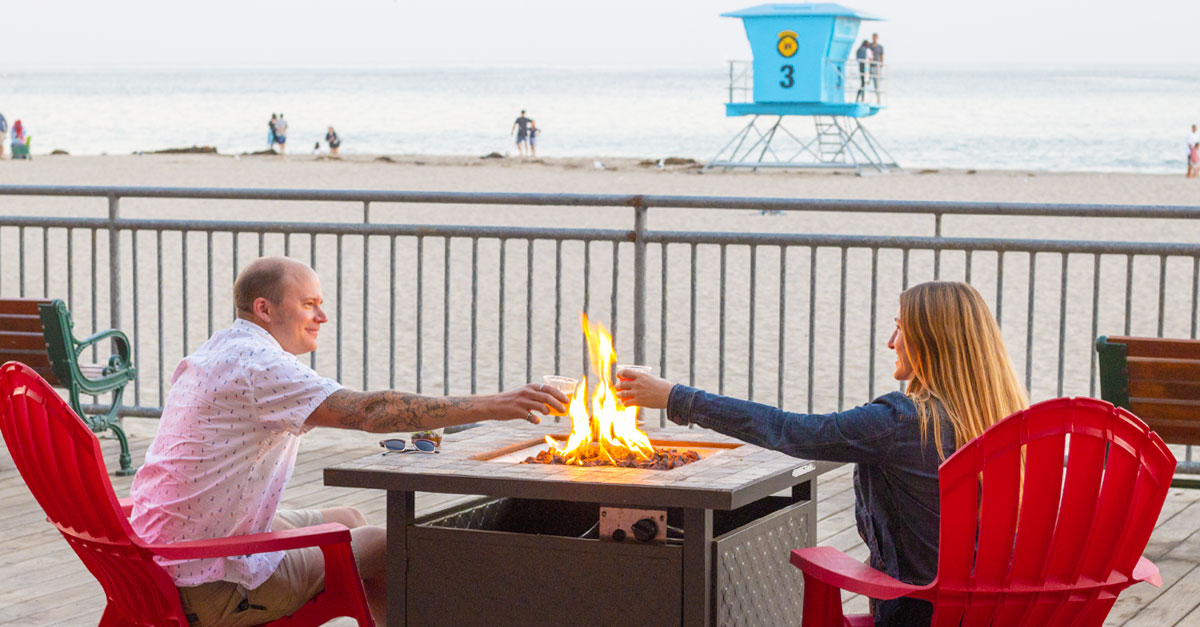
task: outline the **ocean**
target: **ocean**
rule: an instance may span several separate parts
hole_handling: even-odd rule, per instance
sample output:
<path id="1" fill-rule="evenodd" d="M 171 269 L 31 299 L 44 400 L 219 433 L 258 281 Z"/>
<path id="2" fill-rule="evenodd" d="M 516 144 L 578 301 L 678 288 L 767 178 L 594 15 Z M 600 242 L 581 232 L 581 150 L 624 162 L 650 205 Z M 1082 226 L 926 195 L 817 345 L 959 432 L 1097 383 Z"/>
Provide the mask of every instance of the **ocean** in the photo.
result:
<path id="1" fill-rule="evenodd" d="M 712 158 L 748 120 L 723 116 L 728 93 L 728 67 L 697 68 L 561 67 L 317 67 L 123 68 L 12 70 L 0 74 L 0 110 L 10 122 L 24 120 L 35 155 L 58 149 L 74 154 L 120 154 L 196 145 L 216 146 L 222 154 L 265 150 L 269 114 L 283 112 L 290 124 L 288 152 L 308 154 L 332 124 L 343 138 L 343 153 L 467 155 L 516 152 L 509 130 L 522 108 L 540 127 L 539 155 L 553 157 Z M 1200 122 L 1200 86 L 1189 69 L 927 69 L 896 67 L 890 71 L 888 108 L 864 123 L 903 167 L 1173 173 L 1184 170 L 1184 139 L 1190 124 Z M 811 124 L 802 117 L 789 122 L 794 133 L 808 132 Z"/>

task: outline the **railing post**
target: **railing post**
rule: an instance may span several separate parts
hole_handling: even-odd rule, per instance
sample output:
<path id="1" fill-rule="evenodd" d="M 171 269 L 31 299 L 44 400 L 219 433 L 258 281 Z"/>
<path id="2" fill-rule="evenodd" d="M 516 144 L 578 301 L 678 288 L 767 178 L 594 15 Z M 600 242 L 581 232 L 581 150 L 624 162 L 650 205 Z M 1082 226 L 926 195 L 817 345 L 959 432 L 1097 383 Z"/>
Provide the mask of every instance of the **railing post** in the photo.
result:
<path id="1" fill-rule="evenodd" d="M 119 198 L 114 194 L 108 196 L 109 263 L 110 287 L 110 328 L 119 329 L 121 325 L 120 315 L 121 303 L 121 295 L 119 240 L 119 234 L 116 223 L 119 213 Z"/>
<path id="2" fill-rule="evenodd" d="M 934 215 L 935 221 L 935 231 L 934 235 L 937 239 L 942 237 L 942 213 L 936 211 Z M 940 249 L 934 249 L 934 280 L 940 280 Z"/>
<path id="3" fill-rule="evenodd" d="M 369 235 L 364 232 L 363 239 L 362 260 L 362 317 L 362 389 L 369 389 L 368 379 L 369 375 L 369 347 L 370 343 L 369 328 L 369 268 Z M 363 201 L 363 224 L 370 224 L 370 201 Z"/>
<path id="4" fill-rule="evenodd" d="M 634 239 L 634 343 L 634 361 L 638 364 L 646 364 L 646 275 L 647 271 L 645 231 L 646 227 L 647 207 L 639 200 L 635 208 Z"/>
<path id="5" fill-rule="evenodd" d="M 735 74 L 735 62 L 730 60 L 729 65 L 729 98 L 728 102 L 732 103 L 734 102 Z"/>

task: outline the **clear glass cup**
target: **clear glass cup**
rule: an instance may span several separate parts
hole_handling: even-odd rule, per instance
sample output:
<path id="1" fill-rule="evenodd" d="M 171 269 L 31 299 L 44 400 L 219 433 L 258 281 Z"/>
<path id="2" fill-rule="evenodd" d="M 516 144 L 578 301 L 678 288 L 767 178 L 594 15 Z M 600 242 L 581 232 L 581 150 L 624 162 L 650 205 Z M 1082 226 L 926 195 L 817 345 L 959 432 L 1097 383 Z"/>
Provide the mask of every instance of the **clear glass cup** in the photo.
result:
<path id="1" fill-rule="evenodd" d="M 553 388 L 558 390 L 568 397 L 568 401 L 564 405 L 568 406 L 573 398 L 578 383 L 578 379 L 559 375 L 543 375 L 543 384 L 548 388 Z M 553 409 L 547 406 L 547 415 L 556 416 L 565 416 L 566 414 Z"/>
<path id="2" fill-rule="evenodd" d="M 624 364 L 617 364 L 614 371 L 614 375 L 624 370 L 628 370 L 642 374 L 653 374 L 653 367 L 648 365 Z M 644 426 L 644 411 L 639 407 L 637 410 L 637 416 L 636 420 L 639 427 Z"/>
<path id="3" fill-rule="evenodd" d="M 630 370 L 638 373 L 649 374 L 653 374 L 653 367 L 648 365 L 619 364 L 615 366 L 615 372 L 619 372 L 623 370 Z"/>

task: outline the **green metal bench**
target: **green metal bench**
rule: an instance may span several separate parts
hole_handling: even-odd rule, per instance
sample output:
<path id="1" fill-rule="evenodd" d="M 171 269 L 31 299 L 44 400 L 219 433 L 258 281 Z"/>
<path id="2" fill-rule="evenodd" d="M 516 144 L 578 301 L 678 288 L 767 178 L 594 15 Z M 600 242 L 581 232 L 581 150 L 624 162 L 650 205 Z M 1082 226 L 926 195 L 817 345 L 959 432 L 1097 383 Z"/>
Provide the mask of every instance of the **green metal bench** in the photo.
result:
<path id="1" fill-rule="evenodd" d="M 1200 445 L 1200 340 L 1139 337 L 1102 337 L 1095 342 L 1098 355 L 1102 399 L 1129 410 L 1148 424 L 1166 442 L 1171 444 Z M 1179 463 L 1177 470 L 1184 473 L 1200 474 L 1200 463 L 1189 460 Z"/>
<path id="2" fill-rule="evenodd" d="M 123 333 L 115 329 L 102 331 L 82 340 L 75 340 L 72 331 L 73 323 L 63 300 L 36 299 L 0 299 L 0 362 L 19 361 L 29 366 L 52 385 L 66 389 L 70 406 L 95 433 L 112 430 L 120 445 L 118 476 L 134 474 L 127 438 L 120 424 L 119 412 L 125 386 L 135 378 L 135 370 L 131 361 L 131 344 Z M 114 351 L 105 364 L 80 363 L 80 354 L 103 340 L 110 340 Z M 112 393 L 112 402 L 107 411 L 98 415 L 85 414 L 80 396 L 108 394 Z"/>

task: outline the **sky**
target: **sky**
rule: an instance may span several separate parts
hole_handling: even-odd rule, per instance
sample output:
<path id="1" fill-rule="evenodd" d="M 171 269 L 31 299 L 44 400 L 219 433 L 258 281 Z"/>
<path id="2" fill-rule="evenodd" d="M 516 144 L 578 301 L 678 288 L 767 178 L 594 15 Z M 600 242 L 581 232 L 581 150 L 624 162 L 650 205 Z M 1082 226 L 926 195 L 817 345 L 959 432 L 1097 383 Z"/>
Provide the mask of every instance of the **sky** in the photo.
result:
<path id="1" fill-rule="evenodd" d="M 43 66 L 218 65 L 387 65 L 634 66 L 712 66 L 751 55 L 739 20 L 719 17 L 720 13 L 759 4 L 724 0 L 605 0 L 597 1 L 555 0 L 423 2 L 404 0 L 167 0 L 52 0 L 26 1 L 0 0 L 5 16 L 5 48 L 0 71 Z M 879 31 L 892 67 L 1030 66 L 1200 65 L 1197 55 L 1200 0 L 1147 0 L 1137 3 L 1108 0 L 846 0 L 845 5 L 886 18 L 885 22 L 864 24 L 860 34 Z"/>

